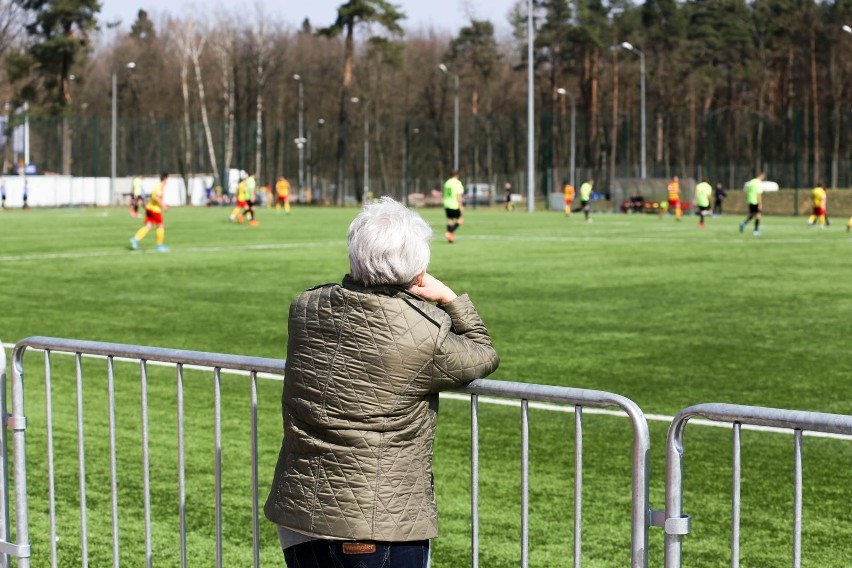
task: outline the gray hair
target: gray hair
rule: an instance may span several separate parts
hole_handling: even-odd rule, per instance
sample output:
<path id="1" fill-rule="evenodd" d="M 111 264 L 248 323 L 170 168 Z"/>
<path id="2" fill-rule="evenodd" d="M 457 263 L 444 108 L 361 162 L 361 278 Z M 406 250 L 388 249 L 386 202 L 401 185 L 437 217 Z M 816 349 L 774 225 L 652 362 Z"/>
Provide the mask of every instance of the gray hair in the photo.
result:
<path id="1" fill-rule="evenodd" d="M 382 197 L 379 201 L 367 204 L 349 226 L 348 241 L 351 276 L 355 281 L 365 285 L 411 285 L 428 266 L 430 258 L 430 243 L 433 233 L 431 228 L 421 216 L 389 197 Z"/>

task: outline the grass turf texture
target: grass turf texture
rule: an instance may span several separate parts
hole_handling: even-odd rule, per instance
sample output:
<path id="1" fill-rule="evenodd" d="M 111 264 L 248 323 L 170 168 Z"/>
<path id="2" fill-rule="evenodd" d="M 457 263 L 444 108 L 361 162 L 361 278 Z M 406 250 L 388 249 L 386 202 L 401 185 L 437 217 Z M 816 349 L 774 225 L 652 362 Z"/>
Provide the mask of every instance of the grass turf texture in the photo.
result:
<path id="1" fill-rule="evenodd" d="M 806 228 L 804 218 L 765 218 L 760 238 L 737 232 L 738 217 L 713 218 L 699 231 L 696 218 L 600 215 L 588 226 L 579 215 L 468 210 L 454 246 L 444 242 L 442 210 L 422 210 L 436 234 L 430 271 L 459 292 L 469 292 L 493 336 L 503 362 L 493 378 L 614 391 L 635 400 L 646 413 L 673 414 L 691 404 L 714 401 L 852 414 L 847 347 L 852 328 L 852 299 L 847 278 L 851 239 L 837 224 L 825 232 Z M 127 242 L 140 223 L 121 209 L 6 210 L 0 214 L 0 284 L 6 298 L 0 337 L 10 343 L 32 334 L 274 357 L 285 356 L 287 306 L 302 289 L 340 279 L 347 269 L 346 230 L 357 210 L 295 208 L 291 216 L 260 210 L 261 227 L 230 225 L 225 209 L 172 209 L 166 213 L 168 254 L 153 253 L 153 233 L 132 253 Z M 627 420 L 603 416 L 585 416 L 583 566 L 620 567 L 629 564 L 631 433 Z M 788 565 L 792 546 L 792 436 L 743 432 L 742 563 L 755 566 Z M 573 415 L 531 410 L 531 566 L 571 565 Z M 481 405 L 481 565 L 489 568 L 518 565 L 520 411 Z M 686 567 L 728 564 L 730 527 L 730 432 L 691 425 L 687 430 L 684 510 L 695 517 L 683 550 Z M 804 566 L 849 566 L 852 562 L 850 495 L 852 446 L 846 441 L 804 439 Z M 469 404 L 444 400 L 434 462 L 443 536 L 434 543 L 433 566 L 461 566 L 469 563 Z M 214 565 L 212 374 L 187 371 L 185 380 L 188 553 L 191 566 Z M 154 564 L 178 565 L 177 455 L 174 370 L 149 366 Z M 248 382 L 245 377 L 223 376 L 224 565 L 243 566 L 251 564 Z M 112 563 L 105 363 L 84 358 L 87 503 L 90 565 Z M 116 363 L 122 566 L 144 565 L 139 377 L 136 366 Z M 60 565 L 80 565 L 73 357 L 52 357 Z M 42 353 L 27 354 L 28 471 L 33 565 L 45 565 L 49 559 Z M 259 380 L 261 499 L 265 496 L 280 441 L 279 382 Z M 662 509 L 666 423 L 652 422 L 652 508 Z M 272 526 L 261 520 L 262 564 L 284 566 Z M 662 564 L 662 530 L 651 528 L 651 566 Z"/>

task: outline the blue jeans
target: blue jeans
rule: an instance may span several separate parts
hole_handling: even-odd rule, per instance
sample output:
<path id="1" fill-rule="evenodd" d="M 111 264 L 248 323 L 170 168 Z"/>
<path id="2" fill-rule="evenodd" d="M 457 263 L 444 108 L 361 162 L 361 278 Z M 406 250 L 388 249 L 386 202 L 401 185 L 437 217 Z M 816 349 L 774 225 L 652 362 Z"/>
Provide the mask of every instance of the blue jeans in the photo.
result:
<path id="1" fill-rule="evenodd" d="M 288 568 L 428 568 L 429 540 L 407 542 L 380 542 L 366 541 L 362 543 L 354 543 L 343 541 L 313 540 L 285 549 L 284 556 Z"/>

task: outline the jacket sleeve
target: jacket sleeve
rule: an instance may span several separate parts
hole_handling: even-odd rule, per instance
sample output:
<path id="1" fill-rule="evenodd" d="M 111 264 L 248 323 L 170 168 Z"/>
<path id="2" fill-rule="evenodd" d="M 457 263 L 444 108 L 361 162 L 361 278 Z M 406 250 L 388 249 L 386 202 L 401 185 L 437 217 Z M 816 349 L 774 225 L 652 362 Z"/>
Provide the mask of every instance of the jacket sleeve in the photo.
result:
<path id="1" fill-rule="evenodd" d="M 482 378 L 493 372 L 499 366 L 499 357 L 493 347 L 491 337 L 466 293 L 449 303 L 439 306 L 449 317 L 449 321 L 441 325 L 435 352 L 434 374 L 430 390 L 434 392 L 454 388 L 478 378 Z"/>

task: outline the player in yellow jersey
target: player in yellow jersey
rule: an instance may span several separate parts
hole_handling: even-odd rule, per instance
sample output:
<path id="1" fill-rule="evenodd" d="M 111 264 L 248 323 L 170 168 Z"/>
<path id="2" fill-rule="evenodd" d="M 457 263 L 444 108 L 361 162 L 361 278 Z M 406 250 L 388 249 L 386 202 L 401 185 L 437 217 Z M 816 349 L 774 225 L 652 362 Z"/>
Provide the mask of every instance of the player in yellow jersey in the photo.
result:
<path id="1" fill-rule="evenodd" d="M 678 176 L 673 176 L 672 180 L 667 186 L 669 211 L 674 211 L 676 221 L 680 221 L 682 214 L 680 195 L 680 186 Z"/>
<path id="2" fill-rule="evenodd" d="M 700 229 L 705 227 L 705 217 L 710 214 L 710 200 L 713 193 L 713 189 L 709 183 L 709 179 L 705 177 L 695 188 L 695 199 L 700 218 L 699 225 Z"/>
<path id="3" fill-rule="evenodd" d="M 289 195 L 290 185 L 288 180 L 283 176 L 279 176 L 278 180 L 275 187 L 276 195 L 276 207 L 275 205 L 276 212 L 280 212 L 282 202 L 284 206 L 285 214 L 289 214 L 290 210 Z"/>
<path id="4" fill-rule="evenodd" d="M 825 229 L 826 225 L 827 194 L 822 181 L 818 180 L 816 186 L 812 191 L 812 197 L 813 207 L 812 214 L 808 220 L 808 226 L 815 226 L 818 220 L 821 229 Z"/>
<path id="5" fill-rule="evenodd" d="M 580 186 L 580 205 L 572 211 L 574 212 L 578 212 L 582 210 L 584 213 L 586 223 L 592 223 L 590 216 L 591 207 L 590 203 L 595 181 L 593 177 L 591 177 Z"/>
<path id="6" fill-rule="evenodd" d="M 443 187 L 443 200 L 447 222 L 447 229 L 445 236 L 450 244 L 455 242 L 454 233 L 463 222 L 463 201 L 464 187 L 460 179 L 460 172 L 454 169 L 451 176 L 445 183 Z"/>
<path id="7" fill-rule="evenodd" d="M 165 203 L 164 196 L 165 188 L 168 178 L 168 174 L 164 172 L 160 177 L 160 181 L 152 192 L 146 205 L 145 224 L 135 234 L 130 240 L 132 250 L 138 250 L 140 241 L 149 233 L 152 227 L 156 227 L 156 250 L 159 252 L 168 252 L 168 248 L 164 244 L 164 238 L 165 232 L 163 224 L 163 213 L 168 207 Z"/>
<path id="8" fill-rule="evenodd" d="M 564 212 L 565 216 L 571 216 L 572 214 L 571 206 L 575 195 L 575 190 L 574 186 L 570 183 L 566 182 L 563 187 L 564 199 L 564 205 L 565 203 Z"/>

